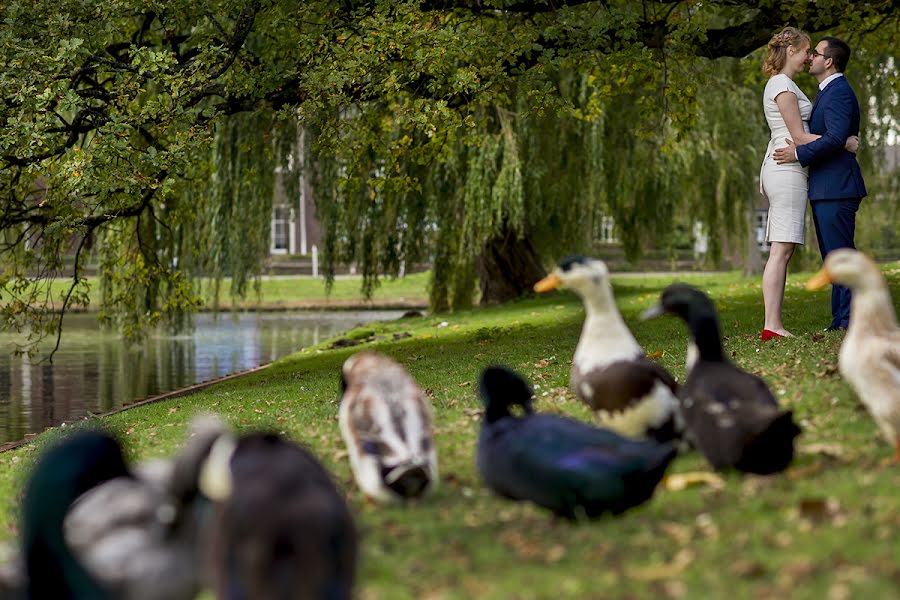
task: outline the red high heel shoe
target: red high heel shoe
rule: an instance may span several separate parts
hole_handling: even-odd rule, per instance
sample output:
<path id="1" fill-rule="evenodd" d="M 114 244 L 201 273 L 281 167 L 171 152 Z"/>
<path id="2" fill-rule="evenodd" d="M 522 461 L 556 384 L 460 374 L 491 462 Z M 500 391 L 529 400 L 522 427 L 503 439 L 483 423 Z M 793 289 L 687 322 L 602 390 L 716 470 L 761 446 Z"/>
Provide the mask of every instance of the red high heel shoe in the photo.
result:
<path id="1" fill-rule="evenodd" d="M 762 329 L 761 340 L 765 342 L 775 338 L 781 338 L 785 337 L 778 333 L 767 329 Z"/>

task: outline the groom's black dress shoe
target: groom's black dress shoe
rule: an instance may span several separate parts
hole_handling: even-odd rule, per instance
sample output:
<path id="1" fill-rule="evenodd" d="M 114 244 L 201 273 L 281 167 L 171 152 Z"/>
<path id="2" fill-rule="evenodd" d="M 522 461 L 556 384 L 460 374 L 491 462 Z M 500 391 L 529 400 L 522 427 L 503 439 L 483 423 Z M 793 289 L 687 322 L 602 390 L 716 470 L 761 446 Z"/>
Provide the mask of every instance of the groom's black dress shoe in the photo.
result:
<path id="1" fill-rule="evenodd" d="M 823 331 L 827 332 L 840 331 L 844 331 L 848 330 L 846 326 L 835 326 L 831 325 L 833 326 L 829 326 Z"/>

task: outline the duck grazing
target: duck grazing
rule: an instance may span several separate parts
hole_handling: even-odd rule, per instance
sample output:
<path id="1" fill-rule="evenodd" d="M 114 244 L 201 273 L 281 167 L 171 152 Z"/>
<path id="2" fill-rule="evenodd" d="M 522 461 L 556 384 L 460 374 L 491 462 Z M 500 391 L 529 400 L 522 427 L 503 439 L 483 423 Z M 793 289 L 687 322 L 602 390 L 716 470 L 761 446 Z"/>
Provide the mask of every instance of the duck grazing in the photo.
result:
<path id="1" fill-rule="evenodd" d="M 620 513 L 649 499 L 677 451 L 671 445 L 633 439 L 562 416 L 534 413 L 532 406 L 532 391 L 526 382 L 514 372 L 504 367 L 488 367 L 481 376 L 479 390 L 485 409 L 478 441 L 477 467 L 485 484 L 501 496 L 534 502 L 565 518 L 596 517 L 606 512 Z M 510 410 L 514 406 L 522 407 L 524 415 L 515 417 Z"/>
<path id="2" fill-rule="evenodd" d="M 769 474 L 781 471 L 791 464 L 794 453 L 794 439 L 801 431 L 793 421 L 791 411 L 783 411 L 762 379 L 738 368 L 725 357 L 722 347 L 717 314 L 711 300 L 700 290 L 685 284 L 672 284 L 663 291 L 660 303 L 644 312 L 642 318 L 651 318 L 668 313 L 676 315 L 685 321 L 693 337 L 693 361 L 689 360 L 688 375 L 678 393 L 687 434 L 693 444 L 715 469 L 734 468 L 741 471 L 759 474 Z"/>
<path id="3" fill-rule="evenodd" d="M 649 437 L 662 442 L 678 438 L 681 427 L 676 396 L 677 382 L 659 363 L 647 358 L 616 307 L 606 265 L 599 260 L 576 256 L 562 260 L 552 273 L 535 285 L 535 291 L 543 292 L 562 287 L 571 289 L 583 299 L 586 314 L 581 335 L 576 348 L 570 374 L 570 386 L 573 392 L 595 412 L 601 424 L 622 434 L 632 437 Z"/>
<path id="4" fill-rule="evenodd" d="M 216 441 L 201 471 L 201 491 L 217 503 L 211 557 L 216 597 L 222 600 L 350 600 L 352 593 L 357 553 L 357 535 L 349 508 L 326 470 L 311 453 L 300 446 L 271 433 L 252 433 L 236 439 L 222 436 Z"/>
<path id="5" fill-rule="evenodd" d="M 861 402 L 865 405 L 885 437 L 895 450 L 893 462 L 900 465 L 900 333 L 889 290 L 881 272 L 871 259 L 854 249 L 838 249 L 828 254 L 822 270 L 806 284 L 809 290 L 819 289 L 831 281 L 852 289 L 851 314 L 848 328 L 840 349 L 838 362 L 841 375 L 851 384 Z"/>
<path id="6" fill-rule="evenodd" d="M 386 356 L 372 352 L 360 352 L 345 360 L 342 369 L 342 384 L 343 392 L 339 416 L 340 428 L 348 450 L 351 467 L 358 485 L 367 496 L 378 501 L 390 502 L 422 496 L 435 488 L 438 480 L 437 454 L 433 438 L 432 414 L 429 401 L 422 390 L 402 366 Z"/>

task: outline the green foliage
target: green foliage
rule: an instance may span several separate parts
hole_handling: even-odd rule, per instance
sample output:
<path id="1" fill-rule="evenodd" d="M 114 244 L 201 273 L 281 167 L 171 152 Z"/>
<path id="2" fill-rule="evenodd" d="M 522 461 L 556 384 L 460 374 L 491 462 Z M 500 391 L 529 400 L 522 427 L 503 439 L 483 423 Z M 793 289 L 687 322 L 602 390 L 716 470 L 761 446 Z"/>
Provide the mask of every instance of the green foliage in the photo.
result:
<path id="1" fill-rule="evenodd" d="M 65 309 L 83 300 L 81 276 L 86 260 L 102 266 L 106 318 L 135 336 L 158 320 L 179 328 L 196 303 L 196 276 L 231 277 L 238 298 L 247 292 L 268 246 L 272 190 L 278 185 L 295 198 L 302 180 L 313 187 L 326 236 L 322 255 L 329 278 L 338 263 L 356 263 L 369 295 L 381 277 L 423 260 L 434 263 L 433 307 L 466 307 L 475 297 L 477 257 L 498 234 L 519 236 L 548 258 L 589 248 L 601 213 L 614 214 L 629 255 L 636 256 L 650 239 L 663 248 L 676 245 L 672 218 L 685 212 L 707 224 L 716 257 L 719 231 L 742 237 L 766 134 L 759 112 L 761 46 L 783 24 L 847 36 L 855 50 L 849 75 L 863 98 L 873 99 L 863 131 L 874 149 L 887 142 L 888 116 L 898 117 L 895 36 L 899 18 L 889 3 L 859 2 L 848 19 L 841 3 L 793 1 L 765 3 L 569 2 L 378 0 L 344 2 L 269 0 L 112 0 L 101 7 L 82 0 L 9 0 L 0 7 L 0 290 L 4 326 L 43 335 L 55 332 L 59 315 L 47 309 L 48 279 L 67 276 L 73 284 L 56 303 Z M 866 174 L 877 173 L 880 152 L 864 153 Z"/>

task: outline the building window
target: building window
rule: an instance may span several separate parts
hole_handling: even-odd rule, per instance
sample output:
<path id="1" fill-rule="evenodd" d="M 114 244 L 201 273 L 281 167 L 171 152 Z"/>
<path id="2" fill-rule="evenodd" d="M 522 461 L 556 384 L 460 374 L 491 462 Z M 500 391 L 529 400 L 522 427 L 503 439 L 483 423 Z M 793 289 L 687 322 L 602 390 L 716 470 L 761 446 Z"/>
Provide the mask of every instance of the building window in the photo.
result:
<path id="1" fill-rule="evenodd" d="M 757 245 L 760 251 L 768 251 L 770 246 L 766 239 L 766 229 L 768 213 L 768 209 L 764 208 L 760 208 L 756 210 L 755 217 L 755 228 Z"/>
<path id="2" fill-rule="evenodd" d="M 274 206 L 272 212 L 271 235 L 271 247 L 270 249 L 272 254 L 288 254 L 290 237 L 289 233 L 290 219 L 290 209 L 286 206 Z"/>

